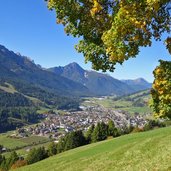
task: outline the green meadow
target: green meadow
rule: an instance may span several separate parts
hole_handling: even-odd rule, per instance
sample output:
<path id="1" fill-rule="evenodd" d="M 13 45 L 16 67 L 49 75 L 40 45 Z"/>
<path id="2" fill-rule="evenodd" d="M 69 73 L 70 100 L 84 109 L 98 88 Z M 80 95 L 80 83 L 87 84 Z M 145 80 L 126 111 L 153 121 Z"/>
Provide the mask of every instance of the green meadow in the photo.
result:
<path id="1" fill-rule="evenodd" d="M 121 110 L 129 112 L 131 114 L 138 113 L 143 115 L 148 113 L 148 114 L 152 112 L 149 106 L 148 105 L 150 97 L 150 93 L 149 90 L 145 90 L 129 95 L 128 95 L 121 97 L 116 98 L 111 96 L 110 96 L 103 98 L 85 98 L 81 105 L 84 106 L 97 106 L 99 105 L 104 107 L 107 108 L 115 110 Z M 145 105 L 141 106 L 135 105 L 135 102 L 139 102 Z"/>
<path id="2" fill-rule="evenodd" d="M 168 127 L 146 132 L 130 134 L 104 141 L 96 143 L 81 147 L 62 153 L 39 162 L 22 168 L 18 169 L 18 171 L 116 171 L 167 171 L 171 170 L 171 127 Z"/>

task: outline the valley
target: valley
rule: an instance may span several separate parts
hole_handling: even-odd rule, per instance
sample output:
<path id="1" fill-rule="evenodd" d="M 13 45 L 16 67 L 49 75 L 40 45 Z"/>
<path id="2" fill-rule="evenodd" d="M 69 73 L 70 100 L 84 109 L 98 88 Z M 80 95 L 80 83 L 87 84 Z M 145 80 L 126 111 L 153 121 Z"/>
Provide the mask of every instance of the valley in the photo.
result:
<path id="1" fill-rule="evenodd" d="M 106 108 L 111 107 L 115 109 L 123 109 L 132 113 L 137 112 L 148 112 L 149 109 L 145 107 L 137 108 L 133 108 L 130 101 L 125 101 L 124 104 L 117 101 L 114 108 L 113 103 L 112 98 L 119 97 L 137 92 L 138 91 L 149 89 L 152 85 L 141 78 L 134 80 L 118 80 L 106 74 L 93 71 L 88 71 L 83 69 L 76 63 L 71 63 L 63 67 L 56 67 L 47 69 L 43 68 L 28 57 L 9 50 L 0 44 L 0 116 L 0 132 L 8 131 L 26 125 L 33 124 L 40 121 L 41 117 L 39 114 L 45 113 L 52 110 L 62 110 L 77 111 L 82 102 L 82 99 L 96 97 L 98 98 L 102 96 L 110 97 L 102 101 L 96 100 L 97 105 L 99 104 Z M 141 104 L 145 102 L 137 102 Z"/>
<path id="2" fill-rule="evenodd" d="M 8 157 L 9 151 L 15 150 L 19 155 L 26 156 L 30 149 L 43 146 L 45 148 L 53 141 L 57 142 L 68 133 L 73 131 L 80 130 L 87 131 L 90 126 L 99 122 L 107 123 L 109 120 L 113 120 L 115 125 L 119 129 L 124 129 L 127 127 L 137 127 L 143 128 L 148 120 L 152 118 L 151 112 L 148 107 L 146 102 L 149 98 L 149 90 L 146 90 L 126 96 L 118 97 L 109 96 L 97 98 L 83 98 L 80 103 L 79 110 L 77 111 L 58 110 L 54 108 L 44 108 L 38 111 L 41 118 L 37 124 L 24 126 L 23 128 L 17 128 L 17 130 L 2 134 L 0 134 L 0 142 L 6 149 L 3 154 Z M 132 105 L 136 100 L 144 102 L 144 105 L 141 107 L 135 107 L 135 112 L 131 112 L 127 109 L 132 109 Z"/>
<path id="3" fill-rule="evenodd" d="M 150 97 L 150 90 L 148 89 L 149 90 L 145 90 L 128 95 L 116 97 L 114 96 L 106 96 L 98 98 L 85 98 L 82 104 L 84 106 L 91 106 L 92 104 L 96 106 L 100 105 L 104 107 L 105 108 L 116 110 L 120 110 L 129 112 L 130 114 L 134 114 L 136 113 L 144 115 L 148 113 L 149 114 L 152 112 L 149 105 Z"/>
<path id="4" fill-rule="evenodd" d="M 0 171 L 120 171 L 171 171 L 171 67 L 170 59 L 171 51 L 171 0 L 147 0 L 143 1 L 127 0 L 37 0 L 2 0 L 0 7 L 0 19 L 1 23 L 0 30 L 0 160 Z"/>
<path id="5" fill-rule="evenodd" d="M 0 145 L 2 145 L 2 155 L 8 158 L 14 150 L 18 156 L 26 159 L 32 149 L 42 148 L 47 151 L 52 142 L 58 143 L 64 138 L 77 131 L 82 131 L 85 136 L 89 129 L 94 125 L 98 125 L 99 123 L 103 123 L 107 125 L 109 121 L 112 121 L 117 132 L 116 136 L 124 135 L 133 131 L 142 131 L 148 124 L 152 117 L 152 112 L 148 106 L 148 102 L 150 98 L 150 90 L 151 84 L 141 78 L 134 80 L 118 80 L 106 74 L 93 71 L 88 71 L 83 69 L 76 63 L 72 63 L 65 66 L 46 69 L 36 64 L 29 58 L 8 50 L 4 46 L 0 46 L 0 120 Z M 153 129 L 156 123 L 152 124 Z M 86 140 L 85 144 L 90 143 Z"/>

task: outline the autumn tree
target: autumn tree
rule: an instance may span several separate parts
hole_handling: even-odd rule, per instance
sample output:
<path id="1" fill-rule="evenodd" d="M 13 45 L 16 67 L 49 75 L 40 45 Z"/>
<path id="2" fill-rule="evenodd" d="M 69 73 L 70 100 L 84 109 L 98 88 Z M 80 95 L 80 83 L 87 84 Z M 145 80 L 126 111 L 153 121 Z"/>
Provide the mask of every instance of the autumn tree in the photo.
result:
<path id="1" fill-rule="evenodd" d="M 108 70 L 113 71 L 114 67 L 117 63 L 122 64 L 126 60 L 132 57 L 135 57 L 139 52 L 139 48 L 142 47 L 151 46 L 152 42 L 152 39 L 161 40 L 162 33 L 166 32 L 169 33 L 171 29 L 170 26 L 171 23 L 169 11 L 171 7 L 170 0 L 47 0 L 49 9 L 54 9 L 56 12 L 57 23 L 63 24 L 67 35 L 72 35 L 75 37 L 80 37 L 80 41 L 76 47 L 77 51 L 83 53 L 86 61 L 92 62 L 92 67 L 97 70 L 101 69 L 104 71 Z M 165 41 L 166 47 L 171 54 L 171 37 L 168 37 Z"/>
<path id="2" fill-rule="evenodd" d="M 11 167 L 11 169 L 16 169 L 27 165 L 27 161 L 25 160 L 17 160 Z"/>
<path id="3" fill-rule="evenodd" d="M 155 81 L 154 79 L 153 86 L 151 93 L 152 97 L 151 106 L 154 112 L 154 115 L 159 118 L 161 117 L 165 117 L 171 118 L 171 62 L 165 61 L 160 60 L 160 65 L 156 67 L 156 68 L 153 73 L 154 73 Z"/>
<path id="4" fill-rule="evenodd" d="M 83 53 L 86 62 L 91 61 L 93 69 L 105 71 L 107 70 L 114 71 L 116 64 L 121 64 L 130 58 L 135 57 L 138 55 L 140 47 L 152 46 L 152 40 L 161 41 L 163 33 L 169 34 L 171 30 L 171 0 L 47 0 L 49 9 L 57 11 L 56 12 L 57 23 L 62 24 L 67 35 L 71 35 L 75 37 L 79 37 L 79 43 L 75 47 L 79 53 Z M 171 37 L 168 36 L 164 41 L 167 49 L 171 55 Z M 155 109 L 154 108 L 155 113 L 161 116 L 168 115 L 167 113 L 170 109 L 168 108 L 165 114 L 161 110 L 161 114 L 158 113 L 161 106 Z M 160 98 L 159 92 L 157 92 L 159 98 Z M 165 102 L 165 99 L 162 103 L 162 106 Z M 152 95 L 153 98 L 156 95 Z M 157 89 L 153 90 L 157 91 Z"/>

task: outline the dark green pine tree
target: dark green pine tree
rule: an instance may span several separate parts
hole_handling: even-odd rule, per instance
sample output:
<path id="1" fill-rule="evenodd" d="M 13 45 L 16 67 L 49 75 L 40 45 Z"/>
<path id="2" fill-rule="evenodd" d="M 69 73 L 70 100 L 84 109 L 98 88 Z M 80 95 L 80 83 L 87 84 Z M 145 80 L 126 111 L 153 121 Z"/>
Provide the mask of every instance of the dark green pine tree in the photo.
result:
<path id="1" fill-rule="evenodd" d="M 44 147 L 38 147 L 40 148 L 35 149 L 37 148 L 33 148 L 29 153 L 26 160 L 27 160 L 28 164 L 31 164 L 39 161 L 44 159 L 48 157 L 47 151 L 46 151 Z"/>
<path id="2" fill-rule="evenodd" d="M 108 125 L 108 136 L 118 137 L 117 136 L 119 135 L 119 131 L 118 130 L 115 126 L 114 122 L 111 120 L 109 120 Z"/>
<path id="3" fill-rule="evenodd" d="M 95 127 L 93 123 L 93 126 L 92 124 L 86 132 L 85 135 L 86 140 L 88 144 L 92 142 L 92 134 L 93 132 Z"/>
<path id="4" fill-rule="evenodd" d="M 65 140 L 65 147 L 64 149 L 65 151 L 71 149 L 81 146 L 86 144 L 86 141 L 84 136 L 82 132 L 82 131 L 79 130 L 79 131 L 72 132 L 66 135 Z"/>
<path id="5" fill-rule="evenodd" d="M 60 139 L 56 146 L 57 152 L 57 154 L 63 152 L 65 147 L 65 137 L 64 137 L 60 138 Z"/>
<path id="6" fill-rule="evenodd" d="M 57 154 L 57 148 L 55 143 L 53 142 L 49 144 L 48 149 L 48 156 L 52 156 Z"/>
<path id="7" fill-rule="evenodd" d="M 106 124 L 103 122 L 100 123 L 99 121 L 94 129 L 94 130 L 92 134 L 92 142 L 97 142 L 103 140 L 105 140 L 107 137 L 108 132 L 108 128 Z"/>
<path id="8" fill-rule="evenodd" d="M 2 153 L 3 145 L 0 145 L 0 155 Z"/>
<path id="9" fill-rule="evenodd" d="M 94 129 L 93 133 L 92 134 L 92 138 L 91 138 L 93 143 L 94 142 L 100 141 L 100 123 L 98 122 Z"/>
<path id="10" fill-rule="evenodd" d="M 101 129 L 101 140 L 105 140 L 107 138 L 108 134 L 108 125 L 107 125 L 103 122 L 102 121 L 100 125 Z"/>

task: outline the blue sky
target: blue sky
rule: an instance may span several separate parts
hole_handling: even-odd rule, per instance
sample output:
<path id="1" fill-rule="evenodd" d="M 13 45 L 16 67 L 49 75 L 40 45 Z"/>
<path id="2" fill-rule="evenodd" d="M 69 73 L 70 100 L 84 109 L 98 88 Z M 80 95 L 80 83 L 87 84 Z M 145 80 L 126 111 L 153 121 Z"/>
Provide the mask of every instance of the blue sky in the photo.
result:
<path id="1" fill-rule="evenodd" d="M 0 44 L 5 46 L 9 49 L 15 52 L 19 52 L 23 55 L 31 57 L 36 63 L 42 65 L 42 67 L 46 67 L 63 66 L 69 64 L 67 63 L 76 62 L 84 68 L 90 70 L 91 68 L 91 63 L 85 64 L 84 62 L 84 58 L 82 54 L 78 54 L 76 50 L 74 49 L 74 45 L 77 44 L 78 40 L 69 36 L 66 36 L 61 25 L 57 25 L 56 22 L 55 13 L 47 9 L 46 3 L 42 0 L 1 0 L 0 7 Z M 167 60 L 171 59 L 169 54 L 166 50 L 162 42 L 154 42 L 152 47 L 148 48 L 142 48 L 140 53 L 137 57 L 125 62 L 122 66 L 117 65 L 114 73 L 108 73 L 112 76 L 118 79 L 134 79 L 140 77 L 142 77 L 151 82 L 153 81 L 153 77 L 152 72 L 155 67 L 158 63 L 159 59 Z"/>

